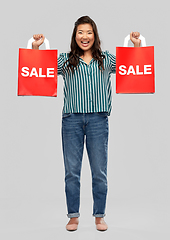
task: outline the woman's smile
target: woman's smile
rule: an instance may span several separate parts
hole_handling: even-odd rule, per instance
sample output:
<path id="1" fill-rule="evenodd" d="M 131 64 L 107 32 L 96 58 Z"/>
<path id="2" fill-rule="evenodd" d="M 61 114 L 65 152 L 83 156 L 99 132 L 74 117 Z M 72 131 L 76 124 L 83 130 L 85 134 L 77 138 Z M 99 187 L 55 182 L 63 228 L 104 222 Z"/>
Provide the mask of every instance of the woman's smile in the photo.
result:
<path id="1" fill-rule="evenodd" d="M 82 45 L 85 47 L 87 47 L 89 43 L 89 41 L 81 41 Z"/>

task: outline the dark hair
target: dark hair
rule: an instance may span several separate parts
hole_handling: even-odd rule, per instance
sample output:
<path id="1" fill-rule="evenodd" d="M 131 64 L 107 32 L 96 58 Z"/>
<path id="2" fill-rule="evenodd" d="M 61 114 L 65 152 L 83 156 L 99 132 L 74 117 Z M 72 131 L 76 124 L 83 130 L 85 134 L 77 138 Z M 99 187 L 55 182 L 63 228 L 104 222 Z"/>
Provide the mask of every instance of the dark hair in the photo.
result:
<path id="1" fill-rule="evenodd" d="M 100 45 L 101 44 L 98 33 L 97 27 L 95 23 L 90 17 L 86 16 L 81 16 L 75 23 L 75 24 L 72 35 L 71 42 L 70 46 L 71 50 L 69 54 L 69 59 L 64 63 L 69 62 L 68 67 L 67 65 L 68 70 L 70 68 L 72 72 L 74 72 L 74 68 L 79 64 L 79 57 L 84 54 L 83 53 L 84 51 L 78 46 L 76 41 L 75 39 L 78 25 L 83 24 L 87 24 L 85 23 L 91 24 L 91 25 L 93 29 L 95 39 L 92 48 L 92 55 L 94 59 L 98 61 L 99 68 L 100 70 L 104 70 L 103 62 L 103 58 L 105 57 L 102 53 Z"/>

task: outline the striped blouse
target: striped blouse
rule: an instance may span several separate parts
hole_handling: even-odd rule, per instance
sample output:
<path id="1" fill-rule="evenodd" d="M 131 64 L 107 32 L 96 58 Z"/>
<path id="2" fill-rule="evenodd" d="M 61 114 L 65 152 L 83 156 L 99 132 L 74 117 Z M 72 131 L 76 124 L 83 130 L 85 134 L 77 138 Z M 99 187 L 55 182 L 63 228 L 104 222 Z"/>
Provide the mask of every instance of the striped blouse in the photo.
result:
<path id="1" fill-rule="evenodd" d="M 98 63 L 96 60 L 92 59 L 90 63 L 86 64 L 81 57 L 77 69 L 72 74 L 71 70 L 66 68 L 68 63 L 64 65 L 65 61 L 68 60 L 69 54 L 67 53 L 61 53 L 58 59 L 58 75 L 62 75 L 64 80 L 64 102 L 63 113 L 81 113 L 104 112 L 108 112 L 109 116 L 111 111 L 112 94 L 111 81 L 110 82 L 111 73 L 116 73 L 116 60 L 115 56 L 111 54 L 107 51 L 101 53 L 106 57 L 103 59 L 104 69 L 103 73 L 98 67 Z"/>

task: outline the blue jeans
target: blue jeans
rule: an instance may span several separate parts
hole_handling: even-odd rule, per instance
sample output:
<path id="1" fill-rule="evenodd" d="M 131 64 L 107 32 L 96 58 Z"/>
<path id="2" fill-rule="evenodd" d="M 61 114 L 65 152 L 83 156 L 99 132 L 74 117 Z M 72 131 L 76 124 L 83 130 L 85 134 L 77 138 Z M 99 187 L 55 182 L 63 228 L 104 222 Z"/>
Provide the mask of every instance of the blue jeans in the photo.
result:
<path id="1" fill-rule="evenodd" d="M 105 215 L 106 200 L 107 194 L 107 169 L 108 147 L 108 115 L 104 112 L 99 113 L 67 113 L 63 114 L 62 121 L 62 141 L 63 151 L 65 170 L 65 188 L 67 207 L 68 212 L 67 216 L 71 218 L 80 216 L 79 210 L 80 200 L 80 179 L 84 142 L 85 140 L 92 176 L 92 182 L 93 204 L 93 216 L 98 217 L 104 217 Z"/>

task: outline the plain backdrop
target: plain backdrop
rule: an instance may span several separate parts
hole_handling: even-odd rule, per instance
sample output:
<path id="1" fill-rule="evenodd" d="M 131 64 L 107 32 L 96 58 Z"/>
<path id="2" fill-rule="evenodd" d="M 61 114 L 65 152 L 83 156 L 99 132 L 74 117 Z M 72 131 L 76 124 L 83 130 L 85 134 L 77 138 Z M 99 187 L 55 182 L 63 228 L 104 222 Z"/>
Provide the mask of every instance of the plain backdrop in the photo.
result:
<path id="1" fill-rule="evenodd" d="M 63 104 L 63 77 L 58 77 L 58 98 L 42 97 L 17 97 L 18 71 L 18 56 L 19 48 L 26 48 L 28 40 L 36 33 L 43 33 L 50 42 L 51 49 L 58 49 L 59 53 L 69 51 L 71 36 L 75 21 L 81 16 L 88 15 L 96 22 L 102 44 L 102 50 L 108 50 L 112 53 L 116 54 L 116 46 L 122 46 L 125 37 L 132 31 L 139 31 L 146 39 L 146 45 L 155 47 L 155 70 L 156 94 L 115 94 L 115 75 L 111 76 L 113 97 L 112 104 L 112 112 L 110 117 L 108 177 L 109 188 L 106 214 L 106 218 L 110 227 L 105 236 L 109 239 L 154 239 L 169 239 L 170 209 L 170 149 L 170 120 L 169 107 L 170 99 L 169 95 L 170 87 L 169 67 L 170 63 L 169 58 L 169 24 L 170 20 L 169 9 L 169 4 L 167 0 L 157 1 L 147 0 L 139 1 L 131 0 L 127 1 L 101 0 L 66 0 L 32 1 L 18 0 L 2 2 L 0 11 L 1 33 L 0 72 L 1 76 L 0 85 L 0 218 L 0 233 L 3 240 L 8 239 L 55 239 L 60 235 L 65 234 L 66 239 L 71 237 L 65 230 L 65 225 L 67 221 L 64 187 L 64 168 L 61 143 L 61 116 Z M 84 153 L 81 180 L 81 205 L 80 209 L 81 219 L 80 229 L 72 235 L 75 239 L 97 239 L 104 238 L 95 229 L 92 211 L 91 173 L 85 148 Z"/>

